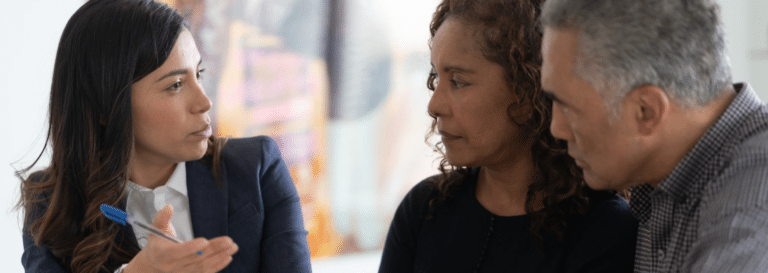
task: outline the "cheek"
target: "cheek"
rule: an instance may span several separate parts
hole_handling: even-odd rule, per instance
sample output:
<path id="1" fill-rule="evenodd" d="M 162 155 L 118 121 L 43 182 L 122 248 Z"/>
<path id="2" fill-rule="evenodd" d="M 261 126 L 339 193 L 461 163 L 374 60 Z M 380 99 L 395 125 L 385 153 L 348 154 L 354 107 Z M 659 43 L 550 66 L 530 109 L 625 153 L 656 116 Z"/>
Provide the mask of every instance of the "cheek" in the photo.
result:
<path id="1" fill-rule="evenodd" d="M 571 149 L 577 148 L 581 150 L 586 146 L 589 146 L 588 142 L 590 138 L 589 131 L 589 127 L 585 127 L 575 119 L 567 115 L 566 114 L 565 121 L 567 122 L 574 141 L 568 143 L 568 148 Z"/>
<path id="2" fill-rule="evenodd" d="M 486 139 L 501 134 L 511 134 L 513 130 L 513 124 L 502 107 L 492 106 L 488 103 L 483 107 L 478 107 L 463 109 L 462 113 L 465 113 L 465 117 L 462 123 L 467 133 L 473 135 L 477 138 Z"/>
<path id="3" fill-rule="evenodd" d="M 180 122 L 179 115 L 172 105 L 160 103 L 156 103 L 152 104 L 145 104 L 140 107 L 134 108 L 134 123 L 137 133 L 141 132 L 152 135 L 167 135 L 176 130 Z"/>

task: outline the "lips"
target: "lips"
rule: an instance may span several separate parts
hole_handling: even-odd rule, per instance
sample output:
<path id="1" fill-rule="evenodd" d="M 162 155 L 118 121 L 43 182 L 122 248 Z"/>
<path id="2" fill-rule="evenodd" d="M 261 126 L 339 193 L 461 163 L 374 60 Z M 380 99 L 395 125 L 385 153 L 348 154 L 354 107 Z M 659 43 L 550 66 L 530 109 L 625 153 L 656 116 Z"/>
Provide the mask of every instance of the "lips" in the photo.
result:
<path id="1" fill-rule="evenodd" d="M 441 136 L 443 140 L 444 141 L 449 140 L 453 140 L 461 138 L 461 137 L 451 134 L 445 131 L 439 130 L 438 131 L 438 132 Z"/>
<path id="2" fill-rule="evenodd" d="M 206 124 L 202 129 L 191 134 L 198 136 L 210 137 L 212 134 L 212 129 L 210 125 L 208 124 Z"/>

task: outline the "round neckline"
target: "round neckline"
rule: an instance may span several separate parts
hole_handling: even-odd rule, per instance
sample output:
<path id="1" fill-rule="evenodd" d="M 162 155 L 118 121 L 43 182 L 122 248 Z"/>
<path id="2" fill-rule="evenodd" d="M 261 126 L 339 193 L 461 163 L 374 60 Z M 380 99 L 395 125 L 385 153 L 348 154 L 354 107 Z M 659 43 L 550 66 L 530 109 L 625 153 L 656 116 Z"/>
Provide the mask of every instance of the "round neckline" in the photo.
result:
<path id="1" fill-rule="evenodd" d="M 465 186 L 469 188 L 468 193 L 472 204 L 471 205 L 475 207 L 479 208 L 480 211 L 488 216 L 496 218 L 498 220 L 506 219 L 515 220 L 519 219 L 523 220 L 527 220 L 527 214 L 518 215 L 512 216 L 502 216 L 494 214 L 482 205 L 477 198 L 476 193 L 479 182 L 478 177 L 479 172 L 479 168 L 472 168 L 469 173 L 465 179 Z"/>

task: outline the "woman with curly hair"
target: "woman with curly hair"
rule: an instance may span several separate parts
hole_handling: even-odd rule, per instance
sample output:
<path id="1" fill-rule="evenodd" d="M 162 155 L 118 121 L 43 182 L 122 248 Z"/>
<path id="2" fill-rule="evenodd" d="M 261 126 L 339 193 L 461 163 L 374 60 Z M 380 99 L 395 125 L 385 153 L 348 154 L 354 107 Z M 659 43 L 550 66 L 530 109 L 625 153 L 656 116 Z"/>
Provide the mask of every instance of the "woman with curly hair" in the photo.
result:
<path id="1" fill-rule="evenodd" d="M 213 136 L 208 111 L 212 105 L 201 86 L 202 60 L 188 27 L 180 15 L 164 4 L 150 0 L 90 0 L 74 13 L 64 29 L 56 55 L 50 99 L 48 135 L 52 152 L 51 164 L 40 172 L 24 177 L 30 167 L 17 173 L 22 179 L 20 207 L 25 211 L 22 261 L 26 272 L 263 272 L 310 272 L 309 252 L 298 195 L 275 142 L 265 137 L 223 140 Z M 99 211 L 101 203 L 125 209 L 133 219 L 148 223 L 185 242 L 175 243 L 137 228 L 112 222 Z"/>
<path id="2" fill-rule="evenodd" d="M 437 133 L 442 137 L 435 150 L 443 155 L 440 167 L 441 174 L 426 179 L 415 186 L 405 197 L 396 211 L 386 240 L 379 272 L 632 272 L 637 225 L 625 200 L 613 192 L 594 191 L 585 186 L 581 171 L 567 154 L 566 143 L 553 138 L 549 130 L 552 104 L 540 88 L 541 46 L 542 33 L 536 26 L 543 0 L 444 0 L 437 8 L 430 26 L 432 70 L 426 84 L 433 93 L 427 109 L 433 121 L 429 136 Z"/>

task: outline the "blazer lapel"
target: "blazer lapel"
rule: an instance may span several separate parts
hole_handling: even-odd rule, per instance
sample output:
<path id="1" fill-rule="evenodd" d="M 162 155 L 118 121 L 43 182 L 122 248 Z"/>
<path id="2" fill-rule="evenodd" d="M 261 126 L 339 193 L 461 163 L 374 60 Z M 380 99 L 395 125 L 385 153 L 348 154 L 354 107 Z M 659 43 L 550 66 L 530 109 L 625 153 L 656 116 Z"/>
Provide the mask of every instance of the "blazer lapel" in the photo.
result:
<path id="1" fill-rule="evenodd" d="M 228 231 L 228 193 L 226 178 L 226 174 L 222 164 L 221 182 L 221 186 L 218 186 L 212 173 L 207 166 L 199 161 L 194 161 L 186 162 L 187 186 L 191 219 L 194 237 L 203 237 L 210 239 L 223 235 L 227 235 Z"/>

